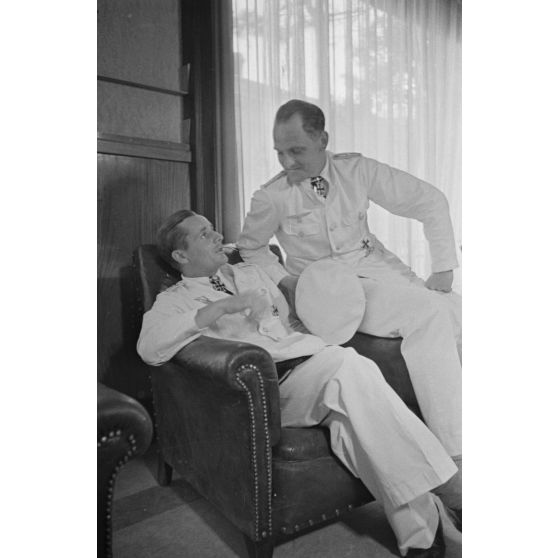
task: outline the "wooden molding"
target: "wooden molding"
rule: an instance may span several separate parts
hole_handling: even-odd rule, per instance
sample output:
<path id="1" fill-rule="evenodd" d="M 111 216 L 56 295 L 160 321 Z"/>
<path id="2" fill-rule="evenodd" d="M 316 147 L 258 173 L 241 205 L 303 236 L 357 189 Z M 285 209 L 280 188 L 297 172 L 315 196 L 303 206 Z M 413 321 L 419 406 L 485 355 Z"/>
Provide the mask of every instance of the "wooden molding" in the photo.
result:
<path id="1" fill-rule="evenodd" d="M 151 85 L 128 80 L 125 80 L 108 76 L 98 75 L 97 77 L 98 81 L 102 81 L 110 83 L 117 84 L 140 89 L 156 92 L 178 96 L 183 97 L 189 95 L 188 91 L 182 90 L 169 89 Z M 189 67 L 188 70 L 189 73 Z"/>
<path id="2" fill-rule="evenodd" d="M 131 137 L 121 135 L 98 133 L 97 152 L 101 153 L 155 159 L 182 162 L 192 162 L 192 156 L 189 144 L 174 142 Z"/>

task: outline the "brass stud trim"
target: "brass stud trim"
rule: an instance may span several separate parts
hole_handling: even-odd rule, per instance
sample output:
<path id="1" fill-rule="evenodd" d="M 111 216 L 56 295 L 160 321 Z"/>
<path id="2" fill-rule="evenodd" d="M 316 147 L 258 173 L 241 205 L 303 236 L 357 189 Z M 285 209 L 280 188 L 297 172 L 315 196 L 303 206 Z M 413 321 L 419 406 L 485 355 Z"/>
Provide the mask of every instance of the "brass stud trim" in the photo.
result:
<path id="1" fill-rule="evenodd" d="M 273 534 L 272 521 L 272 457 L 267 404 L 265 395 L 264 382 L 261 372 L 257 366 L 253 364 L 243 364 L 239 369 L 235 375 L 235 380 L 242 388 L 246 395 L 249 407 L 250 425 L 251 459 L 254 478 L 254 504 L 255 530 L 256 536 L 258 536 L 260 525 L 259 494 L 259 484 L 257 464 L 257 445 L 255 410 L 253 396 L 245 382 L 241 380 L 240 376 L 247 373 L 255 374 L 257 377 L 262 404 L 265 453 L 265 463 L 267 487 L 266 499 L 268 518 L 267 532 L 264 529 L 260 534 L 261 538 L 266 538 L 268 532 Z"/>

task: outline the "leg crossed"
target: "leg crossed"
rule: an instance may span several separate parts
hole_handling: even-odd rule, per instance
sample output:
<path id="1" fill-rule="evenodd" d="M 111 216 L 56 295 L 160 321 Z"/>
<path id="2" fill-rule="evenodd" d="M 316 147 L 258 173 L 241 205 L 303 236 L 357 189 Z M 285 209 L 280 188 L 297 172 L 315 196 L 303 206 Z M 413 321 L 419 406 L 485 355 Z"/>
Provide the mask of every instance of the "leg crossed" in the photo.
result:
<path id="1" fill-rule="evenodd" d="M 437 439 L 428 429 L 405 405 L 384 379 L 378 367 L 371 361 L 357 354 L 354 350 L 337 347 L 327 347 L 293 371 L 281 385 L 280 390 L 283 426 L 310 426 L 320 424 L 329 428 L 333 451 L 352 473 L 360 478 L 379 501 L 383 504 L 402 551 L 411 546 L 427 548 L 432 543 L 437 525 L 437 510 L 429 491 L 455 474 L 456 467 Z"/>

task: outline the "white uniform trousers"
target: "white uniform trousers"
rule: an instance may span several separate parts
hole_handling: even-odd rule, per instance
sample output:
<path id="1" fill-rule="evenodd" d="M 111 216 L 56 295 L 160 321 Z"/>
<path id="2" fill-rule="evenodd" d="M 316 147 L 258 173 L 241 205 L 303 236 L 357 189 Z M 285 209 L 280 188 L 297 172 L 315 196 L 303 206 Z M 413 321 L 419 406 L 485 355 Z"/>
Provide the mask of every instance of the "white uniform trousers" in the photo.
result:
<path id="1" fill-rule="evenodd" d="M 402 337 L 401 351 L 407 365 L 411 381 L 423 416 L 428 427 L 438 438 L 450 456 L 460 456 L 462 452 L 461 405 L 462 370 L 461 365 L 461 297 L 456 293 L 442 293 L 427 289 L 422 281 L 398 258 L 386 250 L 382 259 L 375 259 L 374 255 L 361 261 L 356 271 L 360 275 L 366 298 L 366 309 L 359 331 L 381 337 Z"/>
<path id="2" fill-rule="evenodd" d="M 308 360 L 294 369 L 281 381 L 280 388 L 282 426 L 311 426 L 320 424 L 329 428 L 332 450 L 352 473 L 360 478 L 377 500 L 381 502 L 396 536 L 400 550 L 404 556 L 409 547 L 430 548 L 439 522 L 435 499 L 428 491 L 443 483 L 456 473 L 457 468 L 438 440 L 428 429 L 406 406 L 384 379 L 376 364 L 350 349 L 328 346 Z"/>

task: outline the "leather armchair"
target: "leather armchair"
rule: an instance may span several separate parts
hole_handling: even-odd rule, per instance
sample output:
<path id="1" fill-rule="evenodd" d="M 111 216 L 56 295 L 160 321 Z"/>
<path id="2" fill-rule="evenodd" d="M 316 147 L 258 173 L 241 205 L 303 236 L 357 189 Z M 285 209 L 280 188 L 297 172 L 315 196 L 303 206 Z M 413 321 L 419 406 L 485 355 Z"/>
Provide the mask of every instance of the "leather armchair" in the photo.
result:
<path id="1" fill-rule="evenodd" d="M 112 499 L 115 479 L 118 472 L 133 456 L 140 455 L 146 451 L 151 442 L 153 430 L 151 419 L 142 405 L 132 398 L 102 384 L 98 382 L 97 387 L 98 396 L 97 405 L 97 429 L 98 433 L 97 450 L 97 514 L 98 518 L 97 535 L 97 553 L 100 558 L 112 558 Z"/>
<path id="2" fill-rule="evenodd" d="M 278 380 L 274 362 L 265 350 L 246 343 L 218 340 L 202 336 L 179 352 L 169 363 L 150 369 L 159 449 L 159 482 L 164 485 L 171 481 L 173 469 L 177 471 L 244 533 L 251 557 L 271 558 L 274 546 L 280 539 L 333 519 L 374 499 L 366 487 L 346 469 L 331 451 L 328 431 L 323 428 L 281 428 Z M 400 339 L 381 339 L 358 333 L 348 344 L 378 363 L 387 380 L 409 406 L 420 416 L 419 409 L 400 350 Z M 154 246 L 145 244 L 133 254 L 138 278 L 138 298 L 145 311 L 153 305 L 156 294 L 178 280 L 178 273 L 159 259 Z"/>

